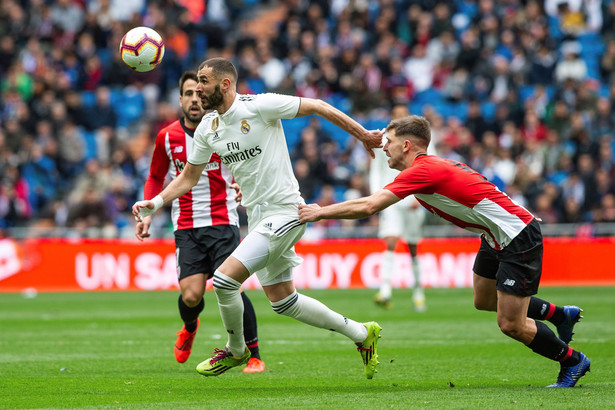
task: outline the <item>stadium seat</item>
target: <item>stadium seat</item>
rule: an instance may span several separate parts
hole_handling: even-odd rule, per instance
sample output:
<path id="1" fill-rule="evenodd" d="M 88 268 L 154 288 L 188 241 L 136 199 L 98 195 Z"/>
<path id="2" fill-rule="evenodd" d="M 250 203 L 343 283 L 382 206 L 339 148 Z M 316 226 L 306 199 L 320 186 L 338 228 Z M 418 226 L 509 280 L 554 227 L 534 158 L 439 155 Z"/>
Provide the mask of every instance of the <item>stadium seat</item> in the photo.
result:
<path id="1" fill-rule="evenodd" d="M 83 137 L 85 145 L 85 159 L 86 161 L 90 159 L 97 158 L 97 145 L 95 133 L 94 131 L 89 131 L 83 130 Z"/>
<path id="2" fill-rule="evenodd" d="M 96 103 L 96 96 L 95 92 L 91 91 L 85 91 L 81 92 L 81 101 L 83 106 L 87 108 L 87 107 L 91 107 L 95 105 Z"/>
<path id="3" fill-rule="evenodd" d="M 490 101 L 485 101 L 481 106 L 481 113 L 484 118 L 488 121 L 492 121 L 495 117 L 496 112 L 497 108 L 496 104 Z"/>
<path id="4" fill-rule="evenodd" d="M 117 95 L 118 102 L 112 106 L 117 107 L 116 112 L 118 116 L 118 127 L 127 127 L 139 119 L 140 119 L 145 109 L 145 105 L 146 105 L 144 96 L 134 87 L 125 88 L 123 92 Z"/>
<path id="5" fill-rule="evenodd" d="M 429 104 L 443 101 L 443 96 L 441 92 L 433 88 L 429 88 L 416 94 L 413 99 L 416 102 L 420 102 Z"/>

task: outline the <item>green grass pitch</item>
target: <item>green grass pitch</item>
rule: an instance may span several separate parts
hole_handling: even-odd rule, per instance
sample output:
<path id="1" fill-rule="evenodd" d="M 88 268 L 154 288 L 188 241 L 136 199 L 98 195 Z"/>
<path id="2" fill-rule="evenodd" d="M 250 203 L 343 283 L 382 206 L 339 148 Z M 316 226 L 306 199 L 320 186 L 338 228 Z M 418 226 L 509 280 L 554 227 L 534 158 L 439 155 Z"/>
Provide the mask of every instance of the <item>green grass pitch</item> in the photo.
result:
<path id="1" fill-rule="evenodd" d="M 615 407 L 615 287 L 585 287 L 580 288 L 543 288 L 538 296 L 558 304 L 579 304 L 584 310 L 584 319 L 577 325 L 573 347 L 586 353 L 592 361 L 592 370 L 572 389 L 545 389 L 557 376 L 559 365 L 534 354 L 528 349 L 500 333 L 493 313 L 474 311 L 471 289 L 430 289 L 426 291 L 428 310 L 421 315 L 413 311 L 410 290 L 395 290 L 393 308 L 385 311 L 372 305 L 373 290 L 337 290 L 303 291 L 342 313 L 358 321 L 377 320 L 383 327 L 379 348 L 380 360 L 379 372 L 372 381 L 364 378 L 361 360 L 352 343 L 341 335 L 311 327 L 273 313 L 262 291 L 248 291 L 257 312 L 261 352 L 268 369 L 262 374 L 244 374 L 236 368 L 218 377 L 205 378 L 196 373 L 195 366 L 226 341 L 213 292 L 206 293 L 206 306 L 191 357 L 185 364 L 176 364 L 172 350 L 176 331 L 180 328 L 176 292 L 78 293 L 41 294 L 31 299 L 19 294 L 0 294 L 0 408 L 222 408 L 372 408 L 458 408 L 475 409 L 516 408 L 590 409 Z"/>

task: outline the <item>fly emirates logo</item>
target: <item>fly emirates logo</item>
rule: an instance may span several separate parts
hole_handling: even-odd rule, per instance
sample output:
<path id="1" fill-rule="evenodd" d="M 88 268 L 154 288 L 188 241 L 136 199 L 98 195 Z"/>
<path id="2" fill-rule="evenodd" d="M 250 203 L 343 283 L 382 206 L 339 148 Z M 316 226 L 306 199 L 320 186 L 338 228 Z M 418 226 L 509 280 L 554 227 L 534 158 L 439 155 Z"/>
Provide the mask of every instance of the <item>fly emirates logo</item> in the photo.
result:
<path id="1" fill-rule="evenodd" d="M 241 145 L 237 142 L 230 142 L 225 145 L 228 151 L 227 155 L 221 156 L 221 160 L 224 165 L 228 166 L 231 164 L 248 160 L 249 159 L 254 158 L 262 153 L 262 150 L 259 145 L 251 148 L 243 149 L 239 146 Z"/>

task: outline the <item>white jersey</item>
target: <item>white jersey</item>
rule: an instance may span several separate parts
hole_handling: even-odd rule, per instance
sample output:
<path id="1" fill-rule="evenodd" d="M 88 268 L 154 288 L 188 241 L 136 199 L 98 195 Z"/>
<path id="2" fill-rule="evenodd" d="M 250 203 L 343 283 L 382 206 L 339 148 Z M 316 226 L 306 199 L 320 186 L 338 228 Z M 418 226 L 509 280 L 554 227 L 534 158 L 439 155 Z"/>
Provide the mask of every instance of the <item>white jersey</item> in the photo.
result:
<path id="1" fill-rule="evenodd" d="M 243 194 L 242 204 L 250 210 L 257 205 L 287 205 L 303 203 L 299 190 L 299 186 L 293 172 L 281 120 L 294 118 L 298 112 L 300 104 L 300 97 L 268 93 L 255 95 L 245 95 L 237 94 L 235 100 L 227 112 L 220 115 L 216 110 L 205 115 L 195 132 L 193 148 L 188 160 L 191 164 L 198 165 L 207 163 L 214 152 L 218 154 L 223 164 L 230 169 Z"/>

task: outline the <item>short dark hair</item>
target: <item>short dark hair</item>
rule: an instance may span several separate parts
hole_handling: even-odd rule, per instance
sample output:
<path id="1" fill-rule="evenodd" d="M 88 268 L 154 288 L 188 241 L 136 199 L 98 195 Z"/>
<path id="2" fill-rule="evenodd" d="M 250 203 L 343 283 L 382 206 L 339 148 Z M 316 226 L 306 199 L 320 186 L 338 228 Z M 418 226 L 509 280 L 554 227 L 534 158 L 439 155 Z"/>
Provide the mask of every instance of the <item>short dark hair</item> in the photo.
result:
<path id="1" fill-rule="evenodd" d="M 183 96 L 184 89 L 183 88 L 186 81 L 191 80 L 192 80 L 198 83 L 198 80 L 196 72 L 192 71 L 187 71 L 185 72 L 184 72 L 179 81 L 179 86 L 180 96 Z"/>
<path id="2" fill-rule="evenodd" d="M 428 146 L 431 140 L 431 130 L 429 121 L 424 117 L 415 115 L 412 115 L 391 121 L 386 129 L 387 131 L 394 130 L 397 137 L 409 139 L 412 138 L 421 145 Z"/>
<path id="3" fill-rule="evenodd" d="M 203 62 L 199 65 L 198 70 L 199 71 L 205 67 L 211 67 L 213 76 L 218 80 L 225 76 L 229 76 L 233 83 L 237 83 L 238 76 L 237 71 L 235 67 L 232 62 L 227 59 L 219 57 L 215 57 L 207 60 Z"/>

